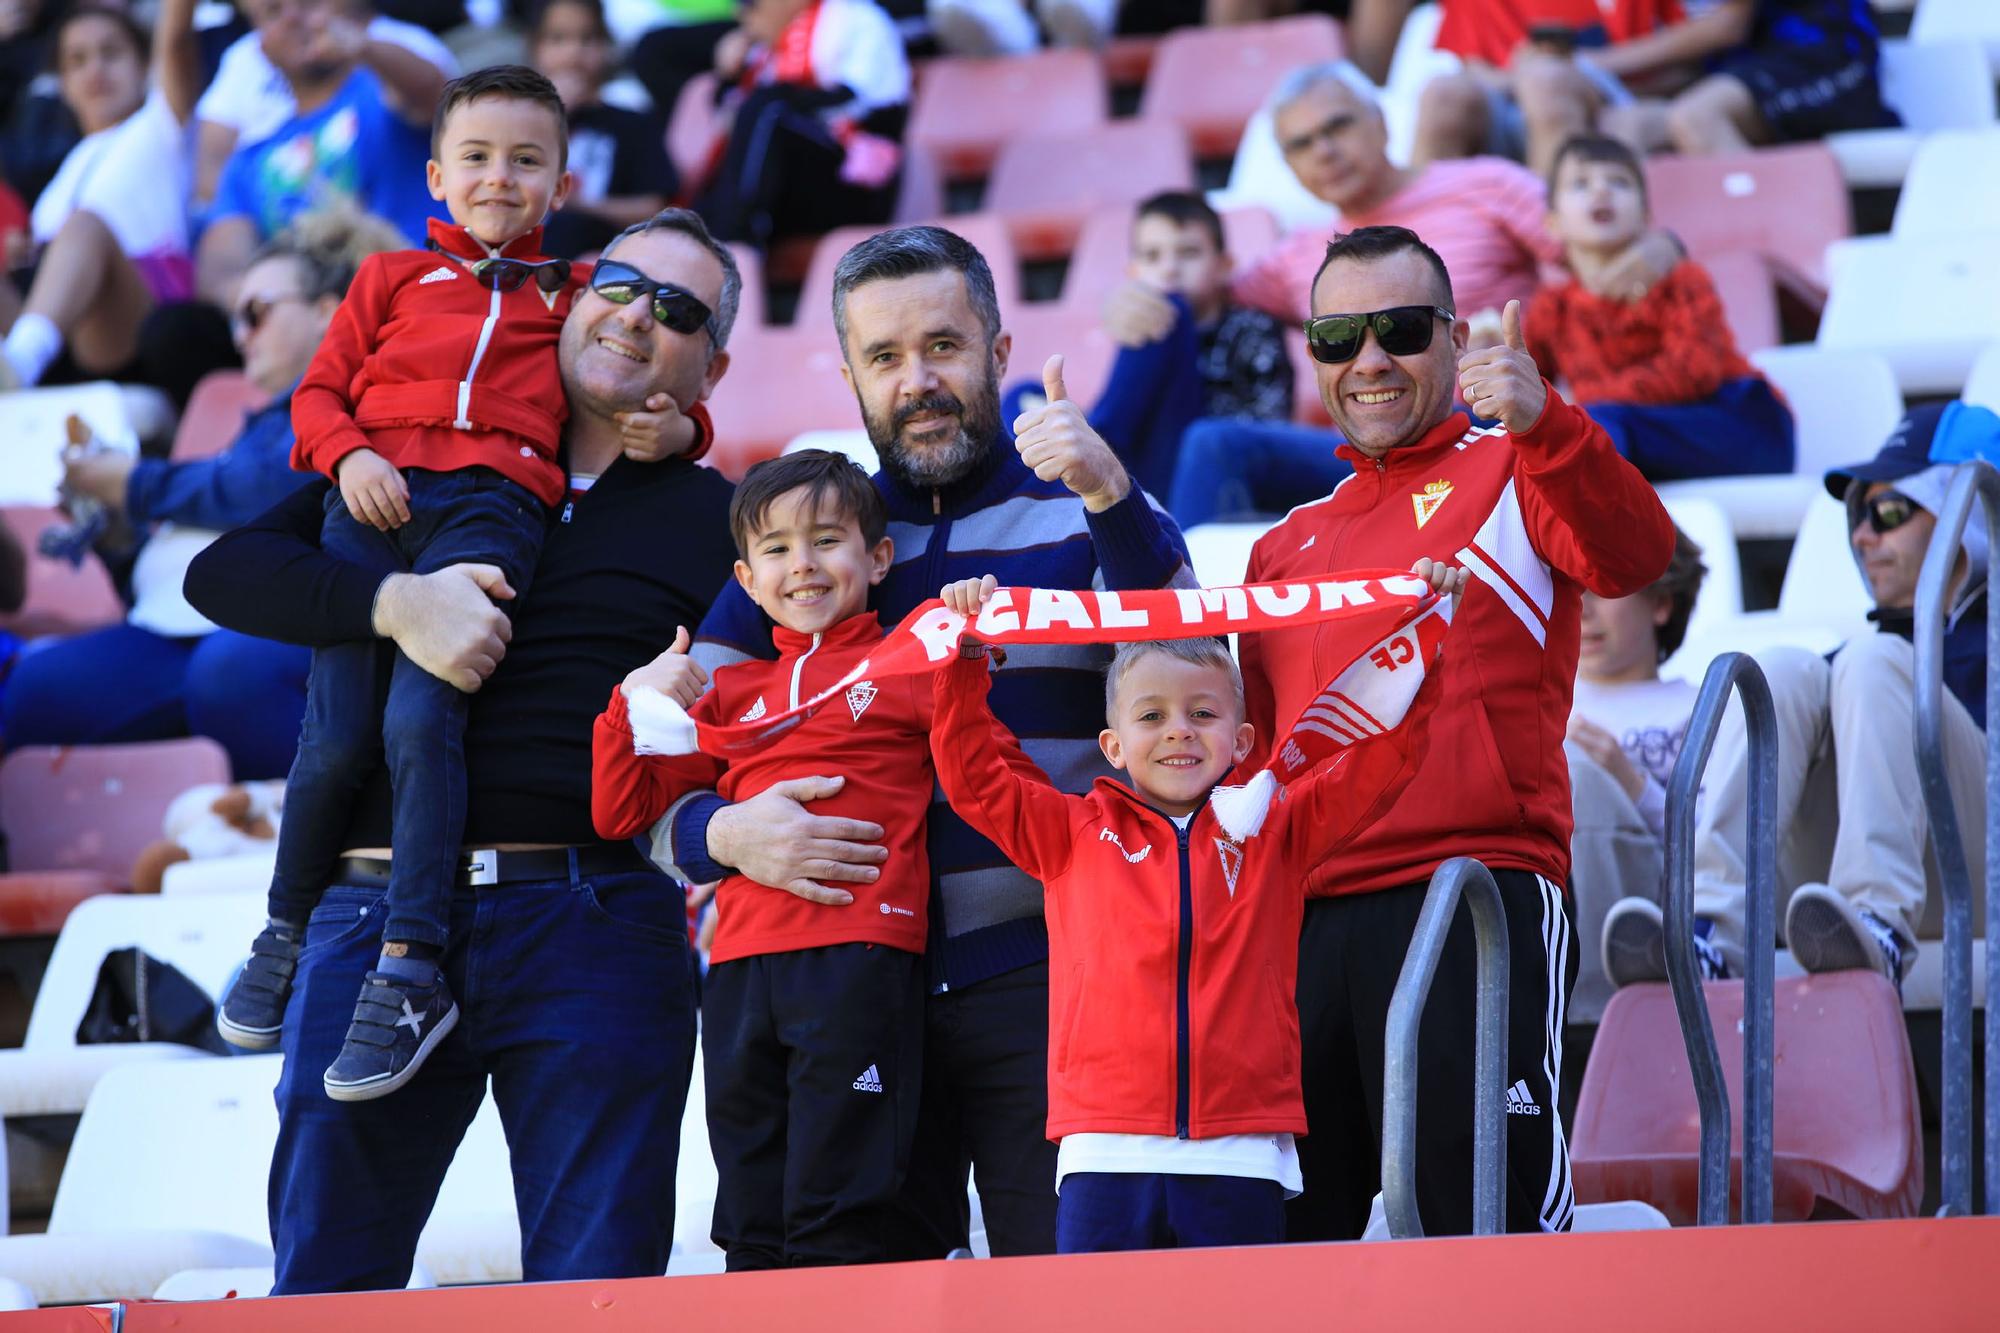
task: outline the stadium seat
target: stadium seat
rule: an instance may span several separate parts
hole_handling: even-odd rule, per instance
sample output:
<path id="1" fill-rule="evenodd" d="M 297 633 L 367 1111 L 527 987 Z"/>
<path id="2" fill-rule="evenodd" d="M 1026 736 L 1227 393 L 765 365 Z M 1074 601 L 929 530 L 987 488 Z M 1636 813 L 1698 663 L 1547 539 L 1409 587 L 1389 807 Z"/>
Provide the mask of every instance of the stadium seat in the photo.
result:
<path id="1" fill-rule="evenodd" d="M 264 403 L 268 397 L 237 370 L 216 370 L 206 375 L 195 385 L 177 427 L 170 457 L 177 463 L 209 457 L 220 452 L 233 442 L 241 430 L 246 416 Z"/>
<path id="2" fill-rule="evenodd" d="M 55 504 L 62 471 L 61 452 L 67 440 L 65 421 L 71 413 L 82 417 L 98 438 L 114 448 L 135 452 L 141 440 L 167 440 L 175 424 L 172 406 L 161 391 L 143 386 L 97 382 L 85 384 L 11 391 L 0 395 L 0 505 L 46 507 Z"/>
<path id="3" fill-rule="evenodd" d="M 1701 549 L 1701 558 L 1707 572 L 1689 620 L 1688 633 L 1698 633 L 1740 616 L 1743 610 L 1741 571 L 1736 535 L 1725 510 L 1712 499 L 1698 496 L 1662 496 L 1670 517 L 1685 535 Z"/>
<path id="4" fill-rule="evenodd" d="M 1707 256 L 1702 262 L 1718 294 L 1726 322 L 1738 348 L 1746 354 L 1778 346 L 1782 340 L 1778 304 L 1773 275 L 1773 262 L 1762 254 L 1738 251 Z"/>
<path id="5" fill-rule="evenodd" d="M 1332 422 L 1321 397 L 1314 363 L 1311 358 L 1302 329 L 1290 326 L 1286 330 L 1286 344 L 1288 356 L 1294 371 L 1293 422 L 1297 424 L 1331 429 Z"/>
<path id="6" fill-rule="evenodd" d="M 1190 565 L 1202 586 L 1211 587 L 1238 584 L 1244 581 L 1252 549 L 1257 541 L 1271 526 L 1266 522 L 1204 522 L 1184 532 Z"/>
<path id="7" fill-rule="evenodd" d="M 1829 134 L 1824 141 L 1840 162 L 1844 177 L 1852 188 L 1899 186 L 1924 135 L 1940 129 L 1983 127 L 1996 121 L 1995 83 L 1985 50 L 1973 42 L 1910 42 L 1891 40 L 1881 43 L 1880 77 L 1884 101 L 1900 113 L 1903 127 Z"/>
<path id="8" fill-rule="evenodd" d="M 885 229 L 878 227 L 863 226 L 838 229 L 819 238 L 803 281 L 792 327 L 801 330 L 815 330 L 831 342 L 834 326 L 831 303 L 835 270 L 841 258 L 856 244 Z M 992 271 L 997 299 L 1003 311 L 1014 308 L 1021 300 L 1020 267 L 1005 220 L 991 213 L 959 214 L 934 220 L 965 239 L 981 251 Z"/>
<path id="9" fill-rule="evenodd" d="M 1161 38 L 1152 34 L 1114 36 L 1105 46 L 1101 56 L 1108 83 L 1115 88 L 1140 88 L 1144 84 L 1156 55 Z"/>
<path id="10" fill-rule="evenodd" d="M 1027 55 L 989 59 L 941 58 L 927 64 L 912 106 L 906 138 L 911 144 L 930 152 L 948 181 L 973 180 L 987 175 L 1002 144 L 1022 135 L 1078 132 L 1105 121 L 1109 97 L 1104 72 L 1096 55 L 1086 50 L 1053 48 Z"/>
<path id="11" fill-rule="evenodd" d="M 741 293 L 734 330 L 764 326 L 769 322 L 762 257 L 754 248 L 738 243 L 731 243 L 728 247 L 737 264 L 741 283 Z"/>
<path id="12" fill-rule="evenodd" d="M 1018 253 L 1027 261 L 1054 258 L 1068 254 L 1086 217 L 1107 206 L 1133 203 L 1162 189 L 1192 188 L 1194 176 L 1185 134 L 1176 126 L 1155 121 L 1119 121 L 1078 133 L 1019 137 L 1001 149 L 989 181 L 985 209 L 1007 215 Z"/>
<path id="13" fill-rule="evenodd" d="M 1275 216 L 1285 232 L 1329 224 L 1336 218 L 1336 211 L 1304 188 L 1286 165 L 1272 129 L 1270 112 L 1261 109 L 1249 120 L 1239 141 L 1226 187 L 1209 193 L 1209 203 L 1221 212 L 1250 207 L 1263 208 Z"/>
<path id="14" fill-rule="evenodd" d="M 180 897 L 266 891 L 269 885 L 275 865 L 275 841 L 262 850 L 226 856 L 181 861 L 168 866 L 163 874 L 160 889 L 161 895 Z"/>
<path id="15" fill-rule="evenodd" d="M 841 350 L 827 331 L 820 329 L 767 328 L 743 331 L 744 336 L 732 340 L 732 363 L 708 401 L 718 438 L 703 462 L 737 481 L 752 464 L 778 454 L 789 440 L 809 430 L 850 428 L 860 421 L 855 398 L 841 374 Z"/>
<path id="16" fill-rule="evenodd" d="M 1923 0 L 1917 7 L 1910 29 L 1911 40 L 1921 43 L 1974 43 L 1983 47 L 1994 77 L 2000 80 L 2000 9 L 1988 0 Z"/>
<path id="17" fill-rule="evenodd" d="M 1896 204 L 1892 232 L 1903 240 L 1993 227 L 2000 218 L 2000 126 L 1971 130 L 1941 130 L 1928 135 L 1918 147 Z"/>
<path id="18" fill-rule="evenodd" d="M 1906 394 L 1958 394 L 1978 352 L 2000 338 L 2000 227 L 1982 232 L 1925 236 L 1916 241 L 1893 236 L 1857 238 L 1837 243 L 1829 252 L 1831 290 L 1817 336 L 1820 348 L 1876 350 L 1887 359 Z"/>
<path id="19" fill-rule="evenodd" d="M 192 785 L 229 782 L 229 761 L 221 746 L 206 737 L 118 745 L 19 748 L 0 760 L 0 829 L 4 829 L 11 864 L 18 871 L 91 870 L 124 880 L 141 850 L 161 837 L 161 822 L 169 802 Z"/>
<path id="20" fill-rule="evenodd" d="M 1824 145 L 1814 142 L 1730 154 L 1654 156 L 1646 161 L 1648 193 L 1657 224 L 1677 235 L 1691 256 L 1704 262 L 1727 252 L 1749 251 L 1771 260 L 1778 277 L 1817 306 L 1826 294 L 1825 247 L 1853 233 L 1848 191 L 1837 161 Z"/>
<path id="21" fill-rule="evenodd" d="M 1010 313 L 1003 309 L 1003 329 L 1013 336 L 1006 381 L 1009 385 L 1023 382 L 1040 383 L 1044 366 L 1050 356 L 1060 352 L 1065 358 L 1065 387 L 1071 398 L 1086 408 L 1095 403 L 1108 381 L 1117 350 L 1093 312 L 1080 312 L 1052 303 L 1017 305 Z"/>
<path id="22" fill-rule="evenodd" d="M 1161 41 L 1140 102 L 1139 116 L 1180 125 L 1187 133 L 1196 156 L 1203 158 L 1225 157 L 1233 151 L 1247 123 L 1287 71 L 1302 65 L 1340 59 L 1344 53 L 1341 30 L 1334 20 L 1318 13 L 1238 26 L 1181 28 L 1167 34 Z"/>
<path id="23" fill-rule="evenodd" d="M 1380 100 L 1388 135 L 1387 152 L 1392 161 L 1406 165 L 1410 162 L 1423 87 L 1438 76 L 1456 73 L 1464 67 L 1460 56 L 1436 47 L 1436 34 L 1442 21 L 1443 5 L 1425 2 L 1413 8 L 1403 23 Z"/>
<path id="24" fill-rule="evenodd" d="M 2000 411 L 2000 342 L 1995 342 L 1982 349 L 1976 357 L 1961 395 L 1965 401 Z"/>
<path id="25" fill-rule="evenodd" d="M 1895 989 L 1880 975 L 1856 971 L 1779 979 L 1776 989 L 1774 1218 L 1780 1222 L 1830 1216 L 1886 1218 L 1915 1216 L 1923 1191 L 1923 1145 L 1914 1067 Z M 1583 1080 L 1571 1143 L 1571 1163 L 1579 1203 L 1637 1198 L 1651 1204 L 1679 1226 L 1693 1223 L 1697 1215 L 1699 1121 L 1679 1023 L 1668 986 L 1658 983 L 1619 989 L 1606 1008 Z M 1732 1196 L 1741 1190 L 1743 983 L 1710 982 L 1704 989 L 1732 1107 Z"/>
<path id="26" fill-rule="evenodd" d="M 713 73 L 705 72 L 690 79 L 683 87 L 672 110 L 666 133 L 667 153 L 685 189 L 692 190 L 704 179 L 713 153 L 718 127 L 714 109 L 718 81 Z"/>
<path id="27" fill-rule="evenodd" d="M 1130 257 L 1134 209 L 1118 207 L 1095 212 L 1083 225 L 1065 275 L 1061 301 L 1074 309 L 1098 313 L 1107 294 L 1125 280 Z M 1256 260 L 1279 242 L 1278 223 L 1269 210 L 1260 206 L 1229 209 L 1222 214 L 1225 246 L 1238 269 Z"/>
<path id="28" fill-rule="evenodd" d="M 878 471 L 880 466 L 879 456 L 865 429 L 858 428 L 849 430 L 820 430 L 804 432 L 786 444 L 781 453 L 790 454 L 811 449 L 818 449 L 843 454 L 871 475 Z"/>
<path id="29" fill-rule="evenodd" d="M 44 635 L 71 635 L 115 624 L 123 619 L 127 611 L 101 561 L 87 553 L 79 565 L 40 554 L 38 543 L 42 532 L 70 521 L 54 508 L 9 505 L 0 508 L 0 520 L 27 555 L 27 597 L 21 608 L 12 614 L 0 614 L 0 627 L 29 638 Z"/>

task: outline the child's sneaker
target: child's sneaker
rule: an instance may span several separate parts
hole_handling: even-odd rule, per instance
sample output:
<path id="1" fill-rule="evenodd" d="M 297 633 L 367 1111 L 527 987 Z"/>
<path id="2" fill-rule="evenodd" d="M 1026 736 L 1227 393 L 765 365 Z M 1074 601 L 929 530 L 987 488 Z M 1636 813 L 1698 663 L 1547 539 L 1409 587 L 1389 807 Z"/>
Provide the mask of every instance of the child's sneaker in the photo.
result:
<path id="1" fill-rule="evenodd" d="M 429 985 L 416 986 L 378 971 L 370 971 L 364 981 L 354 1018 L 338 1058 L 326 1069 L 323 1081 L 328 1097 L 343 1101 L 369 1100 L 393 1092 L 408 1082 L 457 1022 L 458 1010 L 440 970 Z"/>
<path id="2" fill-rule="evenodd" d="M 1792 897 L 1786 912 L 1786 939 L 1794 957 L 1805 970 L 1813 973 L 1853 969 L 1873 970 L 1887 976 L 1899 989 L 1915 952 L 1907 946 L 1893 928 L 1871 911 L 1856 908 L 1846 897 L 1823 884 L 1803 885 Z"/>
<path id="3" fill-rule="evenodd" d="M 292 988 L 300 946 L 300 932 L 288 923 L 273 920 L 253 941 L 251 954 L 225 995 L 217 1015 L 218 1032 L 228 1043 L 243 1049 L 257 1051 L 270 1049 L 279 1043 L 284 1015 Z"/>
<path id="4" fill-rule="evenodd" d="M 1607 914 L 1601 945 L 1601 961 L 1606 975 L 1615 987 L 1669 979 L 1665 954 L 1663 910 L 1646 898 L 1629 897 L 1614 904 Z M 1702 980 L 1723 980 L 1730 975 L 1726 959 L 1710 938 L 1713 921 L 1698 916 L 1695 921 L 1695 947 L 1697 964 Z"/>

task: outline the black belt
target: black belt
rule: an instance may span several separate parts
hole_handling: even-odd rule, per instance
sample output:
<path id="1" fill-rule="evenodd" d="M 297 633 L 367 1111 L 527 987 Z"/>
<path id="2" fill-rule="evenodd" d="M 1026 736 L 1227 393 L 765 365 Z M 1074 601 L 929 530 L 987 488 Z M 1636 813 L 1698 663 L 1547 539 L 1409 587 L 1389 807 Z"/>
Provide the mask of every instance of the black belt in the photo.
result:
<path id="1" fill-rule="evenodd" d="M 582 876 L 641 871 L 653 868 L 631 842 L 515 851 L 480 849 L 464 853 L 454 883 L 454 887 L 488 887 L 509 882 L 567 880 L 574 871 Z M 340 860 L 333 882 L 344 885 L 380 887 L 389 884 L 392 862 L 382 858 L 351 856 Z"/>

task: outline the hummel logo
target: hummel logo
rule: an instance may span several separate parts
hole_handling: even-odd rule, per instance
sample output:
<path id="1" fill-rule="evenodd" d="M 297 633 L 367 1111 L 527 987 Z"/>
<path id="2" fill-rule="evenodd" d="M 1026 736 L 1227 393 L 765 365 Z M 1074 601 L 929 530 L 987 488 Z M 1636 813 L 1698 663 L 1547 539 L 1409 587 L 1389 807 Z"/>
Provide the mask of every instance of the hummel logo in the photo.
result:
<path id="1" fill-rule="evenodd" d="M 761 694 L 750 709 L 739 718 L 739 722 L 753 722 L 763 717 L 767 711 L 765 702 Z"/>
<path id="2" fill-rule="evenodd" d="M 854 1080 L 851 1086 L 858 1091 L 876 1093 L 881 1094 L 884 1090 L 876 1064 L 871 1064 L 861 1075 Z"/>
<path id="3" fill-rule="evenodd" d="M 1506 1113 L 1513 1114 L 1540 1116 L 1543 1111 L 1535 1102 L 1523 1078 L 1507 1089 L 1506 1098 Z"/>
<path id="4" fill-rule="evenodd" d="M 1298 549 L 1303 551 L 1315 545 L 1317 538 L 1317 534 L 1313 534 L 1304 542 L 1301 545 Z"/>
<path id="5" fill-rule="evenodd" d="M 1128 863 L 1136 864 L 1144 860 L 1153 848 L 1149 842 L 1136 854 L 1127 851 L 1116 833 L 1104 826 L 1100 831 L 1100 841 L 1109 841 L 1115 845 Z"/>
<path id="6" fill-rule="evenodd" d="M 845 696 L 854 718 L 857 722 L 879 692 L 870 680 L 863 680 L 854 685 L 847 691 Z"/>
<path id="7" fill-rule="evenodd" d="M 431 283 L 458 279 L 459 275 L 457 270 L 449 266 L 441 266 L 420 279 L 418 286 Z"/>
<path id="8" fill-rule="evenodd" d="M 408 1026 L 411 1030 L 414 1037 L 421 1037 L 423 1020 L 414 1010 L 409 1000 L 405 998 L 402 1005 L 403 1015 L 395 1021 L 394 1026 Z"/>
<path id="9" fill-rule="evenodd" d="M 1243 847 L 1217 836 L 1214 840 L 1225 878 L 1227 889 L 1232 900 L 1243 861 Z"/>

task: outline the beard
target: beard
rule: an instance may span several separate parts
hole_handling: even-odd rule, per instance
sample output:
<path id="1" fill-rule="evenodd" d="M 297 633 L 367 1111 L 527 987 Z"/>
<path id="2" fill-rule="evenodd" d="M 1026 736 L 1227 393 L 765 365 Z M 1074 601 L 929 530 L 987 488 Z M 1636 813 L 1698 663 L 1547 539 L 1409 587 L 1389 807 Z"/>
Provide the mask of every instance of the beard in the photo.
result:
<path id="1" fill-rule="evenodd" d="M 950 393 L 941 391 L 899 404 L 885 417 L 862 407 L 863 420 L 883 470 L 897 486 L 911 491 L 945 487 L 971 474 L 994 446 L 999 432 L 999 398 L 995 381 L 989 373 L 974 388 L 969 405 Z M 903 442 L 903 426 L 914 416 L 946 412 L 958 416 L 959 432 L 941 443 L 912 447 Z"/>

